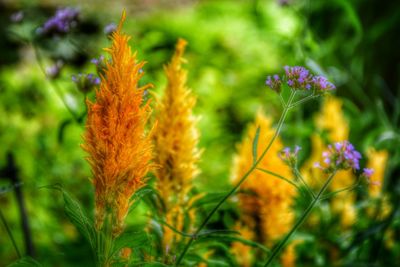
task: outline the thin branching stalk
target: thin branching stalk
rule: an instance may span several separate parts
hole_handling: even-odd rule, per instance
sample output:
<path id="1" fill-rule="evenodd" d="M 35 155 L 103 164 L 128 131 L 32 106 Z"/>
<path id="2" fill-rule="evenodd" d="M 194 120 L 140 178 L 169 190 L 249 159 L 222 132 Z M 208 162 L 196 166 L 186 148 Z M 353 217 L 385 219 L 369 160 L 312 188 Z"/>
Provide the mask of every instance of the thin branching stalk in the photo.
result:
<path id="1" fill-rule="evenodd" d="M 56 83 L 50 81 L 50 83 L 53 87 L 57 95 L 60 99 L 67 110 L 69 112 L 76 123 L 79 124 L 81 123 L 81 118 L 73 111 L 64 98 L 61 93 L 61 90 Z M 46 73 L 40 53 L 38 48 L 34 42 L 30 41 L 30 43 L 34 51 L 35 57 L 39 67 L 45 78 L 47 79 L 47 77 Z"/>
<path id="2" fill-rule="evenodd" d="M 215 213 L 226 200 L 235 193 L 238 189 L 249 176 L 257 167 L 260 162 L 261 162 L 268 151 L 277 137 L 279 135 L 289 110 L 290 110 L 292 102 L 295 96 L 296 91 L 292 90 L 286 105 L 285 105 L 277 126 L 277 128 L 273 136 L 268 145 L 258 159 L 254 163 L 251 167 L 242 177 L 239 181 L 221 200 L 212 210 L 204 220 L 198 228 L 185 246 L 183 250 L 176 261 L 175 266 L 179 266 L 185 255 L 192 244 L 195 240 L 202 229 L 204 228 Z"/>
<path id="3" fill-rule="evenodd" d="M 335 169 L 330 176 L 328 178 L 316 196 L 311 202 L 300 218 L 285 237 L 272 252 L 268 260 L 264 266 L 265 267 L 269 266 L 277 255 L 278 255 L 281 250 L 296 231 L 302 224 L 309 215 L 313 209 L 319 202 L 324 193 L 330 184 L 332 180 L 336 173 Z"/>
<path id="4" fill-rule="evenodd" d="M 301 188 L 294 182 L 287 178 L 283 177 L 283 176 L 268 170 L 260 168 L 255 168 L 258 170 L 264 172 L 282 180 L 283 180 L 292 185 L 300 192 L 302 192 Z"/>
<path id="5" fill-rule="evenodd" d="M 316 197 L 314 193 L 310 187 L 304 179 L 301 174 L 298 170 L 297 168 L 298 167 L 294 168 L 293 173 L 294 171 L 295 177 L 296 177 L 302 182 L 307 191 L 310 195 L 313 198 L 311 199 L 315 199 L 315 197 Z"/>

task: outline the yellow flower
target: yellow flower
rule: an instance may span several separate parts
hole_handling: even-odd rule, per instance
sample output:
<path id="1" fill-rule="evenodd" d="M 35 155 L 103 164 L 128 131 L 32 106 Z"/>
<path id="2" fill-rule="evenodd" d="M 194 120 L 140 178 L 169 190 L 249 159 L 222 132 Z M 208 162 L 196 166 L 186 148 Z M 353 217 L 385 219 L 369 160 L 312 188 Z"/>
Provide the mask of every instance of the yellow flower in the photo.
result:
<path id="1" fill-rule="evenodd" d="M 367 163 L 367 168 L 370 168 L 374 170 L 374 172 L 370 178 L 369 191 L 370 196 L 374 197 L 378 197 L 382 194 L 381 190 L 381 186 L 383 185 L 384 180 L 385 170 L 388 158 L 388 153 L 386 150 L 376 151 L 375 149 L 371 148 L 367 151 L 368 162 Z"/>
<path id="2" fill-rule="evenodd" d="M 157 187 L 164 202 L 166 209 L 166 221 L 181 231 L 183 228 L 184 215 L 183 208 L 188 201 L 188 193 L 192 187 L 193 179 L 198 175 L 199 171 L 197 165 L 201 153 L 197 146 L 199 139 L 199 133 L 196 127 L 198 118 L 193 115 L 192 110 L 196 102 L 196 98 L 191 94 L 191 90 L 186 86 L 187 76 L 187 71 L 182 68 L 183 55 L 187 42 L 180 38 L 177 43 L 175 52 L 169 64 L 164 68 L 168 82 L 163 97 L 157 104 L 157 112 L 156 117 L 158 124 L 153 137 L 155 145 L 155 162 L 159 167 L 155 173 L 157 180 Z M 173 240 L 179 238 L 170 229 L 165 227 L 163 245 L 171 247 Z"/>
<path id="3" fill-rule="evenodd" d="M 245 192 L 239 195 L 239 203 L 243 216 L 242 220 L 252 230 L 261 232 L 258 241 L 269 245 L 276 241 L 289 231 L 292 226 L 294 215 L 292 207 L 296 191 L 294 187 L 286 182 L 263 172 L 255 170 L 242 185 L 241 191 Z M 234 159 L 233 169 L 231 179 L 234 185 L 249 170 L 252 165 L 252 143 L 258 126 L 260 126 L 260 132 L 258 148 L 258 156 L 265 149 L 274 134 L 275 130 L 272 127 L 272 120 L 259 111 L 256 116 L 256 120 L 249 128 L 243 141 L 238 147 L 238 152 Z M 283 148 L 280 138 L 277 138 L 264 158 L 260 163 L 258 167 L 277 173 L 287 178 L 291 178 L 291 172 L 289 168 L 277 155 Z"/>
<path id="4" fill-rule="evenodd" d="M 144 185 L 146 174 L 152 166 L 149 162 L 152 158 L 152 146 L 150 134 L 146 134 L 145 130 L 151 111 L 149 104 L 143 102 L 143 92 L 152 85 L 139 87 L 138 83 L 143 74 L 140 70 L 145 62 L 137 62 L 136 53 L 132 53 L 128 44 L 129 36 L 120 32 L 125 18 L 124 12 L 117 30 L 112 35 L 112 44 L 110 48 L 104 49 L 111 55 L 111 61 L 106 63 L 105 72 L 101 79 L 100 87 L 96 92 L 96 99 L 94 103 L 87 100 L 88 112 L 83 148 L 89 155 L 87 159 L 91 166 L 93 175 L 92 181 L 95 189 L 96 228 L 101 230 L 106 213 L 111 213 L 113 220 L 113 230 L 115 237 L 123 231 L 124 221 L 131 203 L 130 199 L 136 190 Z"/>
<path id="5" fill-rule="evenodd" d="M 281 261 L 282 267 L 295 267 L 296 265 L 296 253 L 295 248 L 298 242 L 292 242 L 291 244 L 287 245 L 281 256 Z"/>
<path id="6" fill-rule="evenodd" d="M 233 242 L 231 247 L 231 251 L 233 255 L 234 255 L 238 264 L 243 267 L 248 267 L 252 266 L 253 259 L 252 248 L 240 242 Z M 242 238 L 246 239 L 247 240 L 253 240 L 255 235 L 254 232 L 247 227 L 239 223 L 235 226 L 235 230 L 239 232 Z"/>
<path id="7" fill-rule="evenodd" d="M 348 140 L 349 136 L 349 124 L 346 120 L 342 108 L 343 105 L 341 100 L 333 96 L 328 96 L 324 101 L 321 110 L 317 115 L 315 119 L 315 125 L 320 132 L 327 132 L 329 143 L 338 142 Z M 320 188 L 325 181 L 326 176 L 321 169 L 314 167 L 314 162 L 322 162 L 322 153 L 327 149 L 327 145 L 318 133 L 311 136 L 311 141 L 312 153 L 301 169 L 301 172 L 307 182 L 314 188 Z M 341 225 L 346 228 L 351 226 L 355 222 L 356 214 L 354 204 L 355 196 L 353 192 L 338 194 L 332 201 L 332 209 L 341 216 Z M 352 170 L 338 172 L 335 176 L 330 187 L 331 191 L 339 190 L 352 185 L 355 181 L 355 177 Z"/>

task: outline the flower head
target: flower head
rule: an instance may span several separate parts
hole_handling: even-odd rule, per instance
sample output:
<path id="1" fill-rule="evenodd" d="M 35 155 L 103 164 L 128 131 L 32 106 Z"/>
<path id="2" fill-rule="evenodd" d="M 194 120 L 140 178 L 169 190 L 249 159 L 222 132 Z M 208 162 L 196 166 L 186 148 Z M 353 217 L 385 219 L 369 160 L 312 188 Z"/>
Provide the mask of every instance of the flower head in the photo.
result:
<path id="1" fill-rule="evenodd" d="M 14 13 L 10 16 L 10 20 L 15 23 L 19 23 L 22 22 L 23 18 L 24 20 L 24 12 L 22 11 L 18 11 Z"/>
<path id="2" fill-rule="evenodd" d="M 282 80 L 286 80 L 286 83 L 289 88 L 296 90 L 309 90 L 313 89 L 316 93 L 321 94 L 336 88 L 328 79 L 322 76 L 315 76 L 311 74 L 309 70 L 304 67 L 300 66 L 294 66 L 292 67 L 288 66 L 284 66 L 285 74 L 283 77 L 279 77 L 279 75 L 267 76 L 266 83 L 271 89 L 279 93 L 281 92 Z"/>
<path id="3" fill-rule="evenodd" d="M 72 80 L 76 85 L 79 91 L 80 91 L 83 93 L 87 93 L 100 84 L 100 78 L 95 76 L 96 75 L 89 73 L 91 74 L 82 74 L 74 75 L 72 76 Z"/>
<path id="4" fill-rule="evenodd" d="M 279 76 L 279 75 L 276 74 L 271 77 L 272 76 L 267 76 L 266 85 L 270 87 L 270 88 L 278 93 L 282 92 L 281 91 L 281 88 L 282 82 Z"/>
<path id="5" fill-rule="evenodd" d="M 311 88 L 312 75 L 310 73 L 306 68 L 300 66 L 288 67 L 290 66 L 285 66 L 284 68 L 286 76 L 288 86 L 294 89 L 303 89 L 310 90 Z"/>
<path id="6" fill-rule="evenodd" d="M 96 102 L 87 101 L 88 113 L 83 148 L 88 154 L 88 161 L 92 168 L 93 177 L 92 181 L 95 188 L 96 229 L 100 230 L 107 214 L 111 213 L 112 223 L 114 236 L 118 236 L 123 231 L 125 218 L 132 203 L 131 198 L 135 191 L 145 184 L 145 177 L 151 168 L 152 150 L 151 135 L 145 131 L 151 110 L 149 102 L 143 103 L 143 91 L 152 85 L 146 85 L 141 87 L 137 84 L 144 73 L 139 74 L 138 70 L 143 66 L 145 62 L 137 62 L 136 53 L 132 53 L 128 44 L 129 36 L 120 32 L 125 18 L 125 12 L 117 29 L 112 35 L 112 44 L 110 48 L 104 49 L 111 55 L 112 61 L 107 63 L 105 71 L 106 75 L 101 77 L 100 89 L 96 91 Z"/>
<path id="7" fill-rule="evenodd" d="M 79 15 L 79 10 L 71 7 L 66 7 L 68 8 L 58 9 L 53 17 L 49 18 L 44 24 L 43 26 L 38 29 L 38 33 L 43 35 L 60 34 L 64 34 L 69 32 L 72 28 L 76 26 L 78 21 Z"/>
<path id="8" fill-rule="evenodd" d="M 109 35 L 116 31 L 117 29 L 117 25 L 114 23 L 110 23 L 106 25 L 103 30 L 104 34 Z"/>
<path id="9" fill-rule="evenodd" d="M 290 151 L 292 150 L 288 147 L 284 148 L 280 153 L 279 156 L 289 167 L 294 168 L 297 164 L 297 159 L 298 153 L 301 149 L 301 147 L 297 145 L 296 145 L 293 152 Z"/>
<path id="10" fill-rule="evenodd" d="M 317 92 L 324 92 L 336 89 L 335 85 L 327 80 L 327 78 L 323 76 L 314 76 L 312 79 L 312 84 Z"/>
<path id="11" fill-rule="evenodd" d="M 182 207 L 188 199 L 188 193 L 192 187 L 194 178 L 198 175 L 199 171 L 197 164 L 200 158 L 201 153 L 198 147 L 199 137 L 199 132 L 196 126 L 198 118 L 192 114 L 196 99 L 186 84 L 187 76 L 187 70 L 181 67 L 184 60 L 183 55 L 187 42 L 180 38 L 177 43 L 175 52 L 169 64 L 164 67 L 168 82 L 163 97 L 157 104 L 157 127 L 153 137 L 155 145 L 155 163 L 159 166 L 155 172 L 157 180 L 157 187 L 166 208 L 167 216 L 167 222 L 182 230 L 183 224 L 183 212 Z M 173 249 L 173 245 L 171 244 L 174 234 L 170 229 L 165 228 L 163 242 L 165 246 L 168 245 Z"/>
<path id="12" fill-rule="evenodd" d="M 341 169 L 345 170 L 350 169 L 359 170 L 359 161 L 361 158 L 361 154 L 357 151 L 356 151 L 354 147 L 351 143 L 347 141 L 337 142 L 332 145 L 328 145 L 328 150 L 322 153 L 323 161 L 323 165 L 319 164 L 318 166 L 322 168 L 325 172 L 330 173 L 335 170 L 339 170 Z"/>
<path id="13" fill-rule="evenodd" d="M 243 184 L 241 188 L 243 192 L 248 192 L 239 195 L 239 203 L 242 213 L 242 221 L 256 233 L 262 233 L 257 237 L 257 241 L 267 244 L 271 244 L 281 237 L 291 228 L 294 217 L 292 207 L 296 193 L 295 189 L 289 184 L 269 174 L 259 171 L 254 171 Z M 238 147 L 238 153 L 234 158 L 234 167 L 231 178 L 233 183 L 237 183 L 239 180 L 253 164 L 251 157 L 248 156 L 252 154 L 252 141 L 256 133 L 257 128 L 260 127 L 260 132 L 257 155 L 261 154 L 268 144 L 266 142 L 271 139 L 275 131 L 272 126 L 272 119 L 267 117 L 260 111 L 257 114 L 255 122 L 249 128 L 243 141 Z M 260 168 L 272 171 L 290 179 L 292 174 L 290 168 L 280 159 L 278 155 L 283 149 L 282 141 L 278 137 L 274 142 L 265 156 L 258 166 Z M 290 153 L 289 149 L 285 150 Z"/>
<path id="14" fill-rule="evenodd" d="M 57 62 L 49 67 L 46 68 L 45 73 L 46 71 L 46 76 L 50 79 L 57 79 L 55 78 L 59 77 L 61 70 L 64 65 L 64 62 L 62 60 L 58 60 Z"/>

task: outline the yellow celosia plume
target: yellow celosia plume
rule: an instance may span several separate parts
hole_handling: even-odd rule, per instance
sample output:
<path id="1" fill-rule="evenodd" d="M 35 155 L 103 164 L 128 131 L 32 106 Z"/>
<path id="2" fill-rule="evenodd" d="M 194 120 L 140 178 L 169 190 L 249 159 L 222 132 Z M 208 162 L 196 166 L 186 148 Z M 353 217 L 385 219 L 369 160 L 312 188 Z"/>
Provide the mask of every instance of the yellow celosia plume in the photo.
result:
<path id="1" fill-rule="evenodd" d="M 196 102 L 196 98 L 192 95 L 190 89 L 186 86 L 187 76 L 187 71 L 182 68 L 183 55 L 187 42 L 180 38 L 177 43 L 175 52 L 170 63 L 166 65 L 164 69 L 167 77 L 167 85 L 163 97 L 157 104 L 157 112 L 156 117 L 158 125 L 153 137 L 155 145 L 155 162 L 159 167 L 155 173 L 157 180 L 157 187 L 166 208 L 166 221 L 177 228 L 182 231 L 184 217 L 183 206 L 189 201 L 188 197 L 188 193 L 192 187 L 193 179 L 198 175 L 199 171 L 197 164 L 199 160 L 201 152 L 197 147 L 199 140 L 199 133 L 196 127 L 198 118 L 192 114 L 192 110 Z M 171 247 L 175 234 L 168 228 L 164 228 L 164 245 Z"/>
<path id="2" fill-rule="evenodd" d="M 370 179 L 369 190 L 369 192 L 370 196 L 374 197 L 378 197 L 382 194 L 381 190 L 384 180 L 385 171 L 388 158 L 388 153 L 386 150 L 376 151 L 375 149 L 371 148 L 367 151 L 368 162 L 367 163 L 367 168 L 373 169 L 374 171 Z"/>
<path id="3" fill-rule="evenodd" d="M 150 134 L 146 134 L 145 130 L 151 111 L 149 104 L 143 102 L 143 92 L 152 85 L 139 87 L 138 83 L 143 74 L 140 70 L 145 62 L 137 62 L 136 53 L 132 53 L 128 43 L 130 37 L 120 31 L 126 16 L 124 12 L 117 30 L 112 35 L 112 44 L 110 48 L 104 49 L 111 55 L 111 60 L 106 63 L 104 74 L 101 78 L 100 88 L 96 92 L 96 102 L 87 101 L 88 113 L 83 148 L 89 155 L 87 159 L 92 169 L 95 192 L 96 226 L 98 230 L 102 227 L 106 213 L 111 213 L 113 220 L 113 226 L 114 236 L 122 232 L 125 218 L 131 204 L 130 199 L 134 192 L 146 183 L 144 179 L 151 166 L 150 162 L 152 158 L 152 146 Z"/>
<path id="4" fill-rule="evenodd" d="M 247 179 L 240 188 L 243 193 L 239 194 L 239 204 L 242 214 L 242 221 L 257 237 L 256 241 L 271 245 L 291 229 L 294 217 L 294 213 L 292 208 L 296 191 L 294 187 L 286 182 L 263 172 L 255 170 Z M 253 163 L 252 156 L 252 144 L 258 127 L 260 127 L 260 132 L 258 146 L 258 156 L 265 149 L 274 134 L 275 130 L 272 127 L 272 120 L 259 111 L 257 114 L 255 122 L 251 124 L 242 142 L 238 147 L 237 155 L 234 157 L 233 168 L 231 179 L 233 184 L 236 184 L 241 177 L 249 170 Z M 277 173 L 288 178 L 292 176 L 289 167 L 279 158 L 278 153 L 282 151 L 283 147 L 281 140 L 277 138 L 264 158 L 260 163 L 258 167 Z"/>
<path id="5" fill-rule="evenodd" d="M 348 140 L 350 131 L 349 124 L 346 120 L 342 108 L 343 104 L 341 100 L 333 96 L 325 97 L 321 110 L 315 118 L 315 125 L 320 132 L 327 132 L 329 143 L 338 142 Z M 301 173 L 312 187 L 320 188 L 323 183 L 325 182 L 326 176 L 321 169 L 314 167 L 314 162 L 322 162 L 322 153 L 327 150 L 327 145 L 324 141 L 321 136 L 317 134 L 313 134 L 311 138 L 312 151 L 310 156 L 301 169 Z M 353 192 L 338 194 L 332 201 L 332 209 L 341 215 L 341 223 L 343 227 L 350 227 L 354 222 L 356 218 L 354 203 L 355 196 Z M 352 170 L 338 172 L 335 176 L 330 187 L 331 191 L 339 190 L 352 185 L 355 181 L 355 177 Z"/>

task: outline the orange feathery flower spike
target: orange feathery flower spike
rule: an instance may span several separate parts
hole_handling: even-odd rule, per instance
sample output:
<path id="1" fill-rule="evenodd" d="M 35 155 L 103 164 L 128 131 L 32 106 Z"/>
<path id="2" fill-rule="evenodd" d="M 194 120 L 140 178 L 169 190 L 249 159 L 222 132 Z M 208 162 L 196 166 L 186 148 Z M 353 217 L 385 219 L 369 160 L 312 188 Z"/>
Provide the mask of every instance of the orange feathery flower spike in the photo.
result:
<path id="1" fill-rule="evenodd" d="M 183 206 L 188 203 L 188 193 L 192 187 L 193 179 L 198 175 L 199 171 L 197 164 L 201 153 L 197 146 L 199 139 L 199 133 L 196 127 L 198 119 L 192 112 L 196 99 L 186 85 L 187 75 L 187 70 L 182 68 L 183 56 L 187 42 L 180 38 L 177 43 L 175 52 L 170 63 L 164 67 L 167 78 L 167 85 L 163 97 L 157 104 L 157 128 L 154 134 L 155 152 L 155 163 L 159 166 L 156 171 L 157 183 L 157 187 L 164 202 L 166 209 L 166 217 L 167 221 L 182 231 L 184 218 Z M 164 228 L 164 245 L 171 248 L 171 243 L 175 235 L 169 228 Z"/>
<path id="2" fill-rule="evenodd" d="M 87 159 L 91 166 L 93 174 L 93 182 L 95 189 L 96 229 L 101 230 L 107 212 L 112 214 L 113 232 L 116 237 L 123 231 L 124 220 L 131 204 L 130 199 L 136 190 L 145 184 L 144 178 L 151 167 L 150 161 L 152 157 L 152 146 L 150 134 L 146 134 L 145 130 L 151 111 L 150 102 L 144 103 L 143 96 L 145 90 L 152 86 L 148 84 L 139 88 L 138 82 L 143 75 L 141 69 L 145 63 L 137 62 L 136 53 L 132 53 L 128 43 L 130 37 L 120 32 L 125 18 L 125 11 L 117 29 L 112 35 L 112 47 L 104 49 L 111 55 L 111 60 L 106 64 L 100 87 L 96 92 L 96 102 L 87 101 L 88 113 L 83 148 L 89 155 Z"/>

